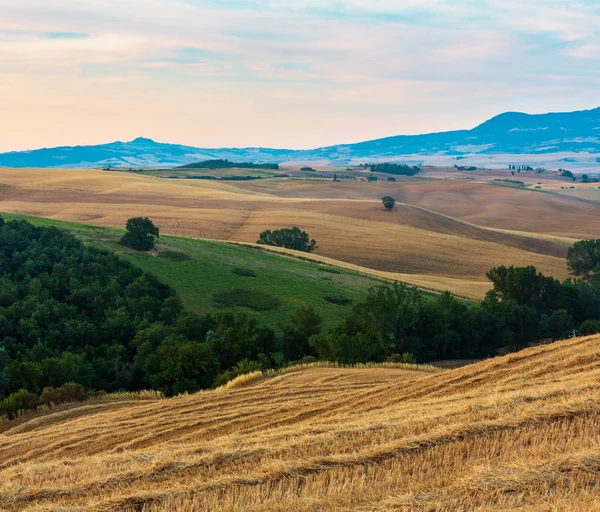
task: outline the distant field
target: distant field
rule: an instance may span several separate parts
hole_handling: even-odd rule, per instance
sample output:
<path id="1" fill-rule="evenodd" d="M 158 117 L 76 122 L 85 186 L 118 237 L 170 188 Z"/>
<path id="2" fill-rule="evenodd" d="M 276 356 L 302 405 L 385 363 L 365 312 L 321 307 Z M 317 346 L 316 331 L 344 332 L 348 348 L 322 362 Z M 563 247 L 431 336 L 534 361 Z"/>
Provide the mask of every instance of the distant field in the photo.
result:
<path id="1" fill-rule="evenodd" d="M 370 367 L 354 369 L 319 367 L 300 368 L 266 378 L 246 379 L 224 389 L 169 399 L 98 401 L 48 412 L 0 426 L 0 509 L 8 511 L 93 511 L 196 512 L 217 510 L 277 512 L 348 511 L 400 511 L 404 512 L 481 511 L 580 512 L 600 509 L 600 448 L 598 435 L 600 391 L 600 337 L 566 340 L 449 371 Z"/>
<path id="2" fill-rule="evenodd" d="M 417 180 L 369 183 L 271 179 L 242 182 L 191 180 L 172 180 L 129 173 L 94 171 L 0 169 L 0 210 L 102 226 L 123 227 L 127 218 L 140 215 L 152 217 L 163 233 L 210 239 L 253 243 L 264 229 L 297 225 L 317 239 L 319 247 L 315 256 L 331 258 L 421 286 L 442 291 L 446 289 L 467 297 L 482 298 L 489 286 L 484 274 L 492 267 L 499 265 L 534 265 L 544 272 L 561 279 L 568 277 L 565 259 L 568 246 L 580 238 L 600 237 L 600 204 L 533 189 L 499 186 L 468 180 L 435 178 L 429 171 Z M 384 212 L 379 199 L 384 195 L 396 197 L 397 205 L 395 212 Z M 465 173 L 453 173 L 454 178 L 462 178 Z"/>
<path id="3" fill-rule="evenodd" d="M 161 238 L 156 255 L 135 252 L 117 244 L 123 231 L 110 228 L 77 224 L 40 218 L 5 215 L 6 218 L 23 218 L 37 225 L 50 225 L 66 229 L 85 241 L 93 245 L 111 250 L 175 288 L 188 309 L 202 314 L 225 308 L 249 311 L 265 324 L 274 327 L 285 323 L 289 315 L 302 304 L 312 304 L 323 317 L 325 327 L 332 327 L 351 312 L 352 305 L 335 305 L 326 301 L 324 297 L 335 296 L 347 297 L 356 303 L 365 295 L 369 287 L 381 284 L 383 280 L 327 265 L 321 265 L 229 244 L 166 236 Z M 246 291 L 251 299 L 255 298 L 252 294 L 265 294 L 276 298 L 280 303 L 273 309 L 255 311 L 220 303 L 215 300 L 216 295 L 228 290 Z M 247 276 L 249 270 L 255 276 Z M 259 295 L 256 300 L 265 296 Z"/>

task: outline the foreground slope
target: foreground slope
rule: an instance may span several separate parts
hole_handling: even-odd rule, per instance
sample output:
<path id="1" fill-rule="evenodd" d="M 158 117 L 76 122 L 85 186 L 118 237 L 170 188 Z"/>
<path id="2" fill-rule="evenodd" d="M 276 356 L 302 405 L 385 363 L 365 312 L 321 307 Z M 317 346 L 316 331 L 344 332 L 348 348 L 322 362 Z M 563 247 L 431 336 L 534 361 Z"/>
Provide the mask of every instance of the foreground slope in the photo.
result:
<path id="1" fill-rule="evenodd" d="M 587 337 L 537 347 L 461 369 L 433 374 L 389 368 L 352 369 L 310 368 L 227 389 L 170 399 L 140 402 L 99 403 L 48 415 L 7 427 L 0 436 L 0 507 L 9 510 L 142 510 L 146 511 L 255 510 L 422 510 L 600 510 L 600 491 L 596 485 L 600 471 L 600 435 L 597 427 L 600 416 L 600 337 Z"/>

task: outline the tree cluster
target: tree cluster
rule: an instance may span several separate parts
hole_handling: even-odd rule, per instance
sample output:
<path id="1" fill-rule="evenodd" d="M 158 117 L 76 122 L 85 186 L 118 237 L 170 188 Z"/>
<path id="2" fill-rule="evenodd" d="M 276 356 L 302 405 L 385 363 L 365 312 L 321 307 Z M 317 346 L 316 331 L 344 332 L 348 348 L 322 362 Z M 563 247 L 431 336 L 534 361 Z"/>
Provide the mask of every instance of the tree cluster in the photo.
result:
<path id="1" fill-rule="evenodd" d="M 262 232 L 259 236 L 258 244 L 264 245 L 281 247 L 294 250 L 306 252 L 313 252 L 317 247 L 317 243 L 313 238 L 311 241 L 309 234 L 304 231 L 302 231 L 297 227 L 290 228 L 285 228 L 273 231 L 269 230 Z"/>
<path id="2" fill-rule="evenodd" d="M 260 164 L 249 162 L 234 162 L 224 159 L 215 159 L 192 163 L 177 168 L 182 169 L 216 169 L 231 168 L 250 169 L 273 170 L 279 170 L 279 164 L 275 163 L 264 163 Z"/>
<path id="3" fill-rule="evenodd" d="M 383 163 L 378 164 L 370 164 L 369 167 L 371 172 L 377 172 L 390 174 L 397 175 L 412 176 L 418 173 L 421 169 L 417 166 L 410 166 L 405 164 Z"/>
<path id="4" fill-rule="evenodd" d="M 323 359 L 349 363 L 384 360 L 394 354 L 413 353 L 420 362 L 442 359 L 478 358 L 496 355 L 499 349 L 520 349 L 535 341 L 560 339 L 572 335 L 574 328 L 585 334 L 600 332 L 600 289 L 587 282 L 568 280 L 562 283 L 553 278 L 544 276 L 533 267 L 516 268 L 500 266 L 487 273 L 494 287 L 480 304 L 467 304 L 447 292 L 433 299 L 426 299 L 419 290 L 402 284 L 384 285 L 371 289 L 365 300 L 353 307 L 353 313 L 331 332 L 311 337 L 308 343 L 312 350 L 307 350 L 303 355 L 313 355 Z"/>

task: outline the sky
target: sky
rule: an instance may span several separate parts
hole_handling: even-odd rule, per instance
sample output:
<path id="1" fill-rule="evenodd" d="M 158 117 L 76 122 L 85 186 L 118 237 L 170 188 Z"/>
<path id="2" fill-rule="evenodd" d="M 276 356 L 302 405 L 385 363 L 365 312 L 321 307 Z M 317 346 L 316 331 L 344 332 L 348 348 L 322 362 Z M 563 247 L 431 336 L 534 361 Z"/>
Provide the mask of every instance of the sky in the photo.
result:
<path id="1" fill-rule="evenodd" d="M 130 140 L 141 136 L 160 141 L 207 147 L 264 147 L 309 148 L 388 136 L 470 128 L 503 111 L 548 112 L 600 107 L 600 1 L 585 0 L 347 0 L 0 0 L 0 151 Z"/>

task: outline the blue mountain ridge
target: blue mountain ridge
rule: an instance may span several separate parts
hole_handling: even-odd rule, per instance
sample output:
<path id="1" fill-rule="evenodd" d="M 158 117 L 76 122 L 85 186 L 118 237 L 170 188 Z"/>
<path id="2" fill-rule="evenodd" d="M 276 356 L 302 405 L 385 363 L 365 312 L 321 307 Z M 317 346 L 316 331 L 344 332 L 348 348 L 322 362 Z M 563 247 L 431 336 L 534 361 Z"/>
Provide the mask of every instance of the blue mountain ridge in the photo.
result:
<path id="1" fill-rule="evenodd" d="M 173 167 L 207 159 L 228 159 L 234 161 L 250 161 L 258 163 L 296 161 L 318 161 L 343 165 L 361 160 L 398 160 L 406 156 L 418 157 L 437 156 L 461 158 L 468 156 L 489 157 L 500 154 L 523 155 L 539 155 L 565 153 L 579 153 L 600 154 L 600 107 L 591 110 L 533 115 L 515 112 L 503 113 L 472 129 L 419 135 L 401 135 L 351 144 L 342 144 L 307 150 L 298 150 L 263 148 L 201 148 L 183 145 L 160 143 L 147 138 L 138 138 L 129 142 L 115 142 L 99 145 L 49 148 L 0 154 L 0 167 L 24 168 L 121 166 L 126 167 Z"/>

